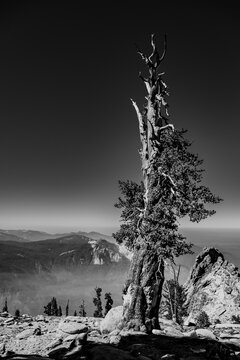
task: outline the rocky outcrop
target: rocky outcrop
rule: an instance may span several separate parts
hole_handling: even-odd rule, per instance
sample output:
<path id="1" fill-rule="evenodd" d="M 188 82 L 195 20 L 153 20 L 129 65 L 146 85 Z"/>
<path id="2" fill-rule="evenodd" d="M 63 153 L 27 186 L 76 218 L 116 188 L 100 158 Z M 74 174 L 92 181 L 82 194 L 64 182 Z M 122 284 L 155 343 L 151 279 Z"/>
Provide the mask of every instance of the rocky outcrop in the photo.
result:
<path id="1" fill-rule="evenodd" d="M 233 315 L 240 316 L 240 275 L 236 266 L 225 260 L 221 252 L 215 248 L 204 248 L 204 250 L 197 256 L 196 261 L 191 271 L 189 279 L 184 286 L 187 294 L 187 299 L 185 304 L 188 308 L 189 316 L 187 322 L 190 323 L 194 323 L 197 315 L 202 311 L 205 311 L 208 315 L 211 322 L 231 322 Z"/>

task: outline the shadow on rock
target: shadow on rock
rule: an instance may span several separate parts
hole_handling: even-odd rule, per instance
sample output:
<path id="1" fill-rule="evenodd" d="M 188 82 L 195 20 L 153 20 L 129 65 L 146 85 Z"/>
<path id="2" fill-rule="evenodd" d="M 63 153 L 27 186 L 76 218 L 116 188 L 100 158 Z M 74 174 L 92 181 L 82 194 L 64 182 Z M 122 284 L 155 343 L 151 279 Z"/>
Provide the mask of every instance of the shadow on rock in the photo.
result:
<path id="1" fill-rule="evenodd" d="M 127 359 L 131 360 L 135 359 L 144 360 L 193 360 L 207 360 L 222 359 L 220 360 L 240 359 L 236 353 L 239 352 L 239 347 L 229 346 L 215 340 L 192 338 L 155 335 L 150 335 L 146 336 L 142 335 L 129 335 L 121 338 L 117 345 L 99 344 L 89 342 L 86 347 L 85 352 L 86 359 L 93 360 L 110 360 Z"/>
<path id="2" fill-rule="evenodd" d="M 164 335 L 141 335 L 129 334 L 131 335 L 122 336 L 117 344 L 105 344 L 92 341 L 88 341 L 83 347 L 81 354 L 77 353 L 68 354 L 67 356 L 56 356 L 52 357 L 48 356 L 15 354 L 13 353 L 8 353 L 0 358 L 0 360 L 57 360 L 61 358 L 61 360 L 132 360 L 136 359 L 141 360 L 212 360 L 235 360 L 240 359 L 239 354 L 239 346 L 223 344 L 216 340 L 193 338 L 168 336 Z"/>

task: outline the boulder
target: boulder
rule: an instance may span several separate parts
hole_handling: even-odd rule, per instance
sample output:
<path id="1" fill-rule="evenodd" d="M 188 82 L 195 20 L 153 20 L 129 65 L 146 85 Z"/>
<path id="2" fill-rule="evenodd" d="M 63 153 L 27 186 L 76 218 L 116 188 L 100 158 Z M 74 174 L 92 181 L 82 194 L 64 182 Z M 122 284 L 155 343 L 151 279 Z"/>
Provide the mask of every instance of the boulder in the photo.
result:
<path id="1" fill-rule="evenodd" d="M 45 317 L 42 315 L 38 315 L 35 317 L 35 321 L 40 322 L 41 321 L 45 321 Z"/>
<path id="2" fill-rule="evenodd" d="M 64 337 L 64 342 L 75 341 L 75 343 L 82 344 L 86 342 L 88 333 L 87 332 L 83 333 L 70 335 L 65 338 Z"/>
<path id="3" fill-rule="evenodd" d="M 133 329 L 129 329 L 129 330 L 124 328 L 124 329 L 120 331 L 119 335 L 122 337 L 135 336 L 146 336 L 149 335 L 145 332 L 141 331 L 137 331 Z"/>
<path id="4" fill-rule="evenodd" d="M 29 336 L 36 335 L 40 335 L 41 333 L 41 329 L 37 327 L 38 328 L 34 327 L 33 327 L 25 330 L 24 330 L 16 335 L 16 338 L 19 339 L 19 340 L 28 338 Z"/>
<path id="5" fill-rule="evenodd" d="M 91 337 L 95 337 L 100 335 L 100 332 L 97 330 L 92 330 L 91 333 L 90 331 L 88 335 Z"/>
<path id="6" fill-rule="evenodd" d="M 76 339 L 77 334 L 71 334 L 73 335 L 68 335 L 68 336 L 64 338 L 64 342 L 67 342 L 72 341 Z M 82 334 L 85 335 L 85 333 Z"/>
<path id="7" fill-rule="evenodd" d="M 121 340 L 121 336 L 119 335 L 111 335 L 113 336 L 109 336 L 109 343 L 115 345 L 119 344 L 120 340 Z"/>
<path id="8" fill-rule="evenodd" d="M 164 331 L 159 329 L 153 329 L 152 332 L 153 335 L 165 335 Z"/>
<path id="9" fill-rule="evenodd" d="M 187 332 L 183 332 L 183 334 L 185 337 L 196 338 L 197 338 L 197 335 L 195 330 L 194 330 Z"/>
<path id="10" fill-rule="evenodd" d="M 187 297 L 185 305 L 188 309 L 189 316 L 187 320 L 188 323 L 194 323 L 196 318 L 201 311 L 205 311 L 208 315 L 211 323 L 218 321 L 225 322 L 231 321 L 233 315 L 240 315 L 240 308 L 239 304 L 240 294 L 240 275 L 236 266 L 225 260 L 223 255 L 220 251 L 213 247 L 209 248 L 205 248 L 197 257 L 194 265 L 190 273 L 189 279 L 184 285 L 185 290 Z"/>
<path id="11" fill-rule="evenodd" d="M 14 317 L 11 317 L 7 318 L 4 322 L 4 324 L 12 324 L 14 321 L 15 320 Z"/>
<path id="12" fill-rule="evenodd" d="M 120 324 L 122 320 L 123 312 L 123 306 L 119 306 L 112 308 L 107 314 L 105 318 L 102 321 L 100 325 L 100 329 L 101 333 L 109 333 L 116 329 Z"/>
<path id="13" fill-rule="evenodd" d="M 9 315 L 10 314 L 6 311 L 0 313 L 1 317 L 8 317 Z"/>
<path id="14" fill-rule="evenodd" d="M 63 339 L 59 338 L 53 341 L 47 345 L 47 349 L 53 349 L 57 347 L 62 344 L 62 340 Z"/>
<path id="15" fill-rule="evenodd" d="M 174 327 L 170 326 L 166 327 L 163 331 L 166 335 L 176 337 L 183 337 L 183 333 L 179 330 Z"/>
<path id="16" fill-rule="evenodd" d="M 32 321 L 32 317 L 31 316 L 27 314 L 23 314 L 22 317 L 24 319 L 30 321 Z"/>
<path id="17" fill-rule="evenodd" d="M 213 333 L 213 332 L 208 329 L 202 328 L 198 328 L 200 329 L 196 329 L 196 331 L 195 331 L 197 336 L 202 337 L 209 339 L 216 340 L 216 336 Z"/>
<path id="18" fill-rule="evenodd" d="M 84 333 L 88 331 L 88 327 L 84 324 L 76 322 L 70 322 L 62 321 L 59 323 L 58 330 L 59 330 L 64 333 L 69 334 L 77 334 Z"/>

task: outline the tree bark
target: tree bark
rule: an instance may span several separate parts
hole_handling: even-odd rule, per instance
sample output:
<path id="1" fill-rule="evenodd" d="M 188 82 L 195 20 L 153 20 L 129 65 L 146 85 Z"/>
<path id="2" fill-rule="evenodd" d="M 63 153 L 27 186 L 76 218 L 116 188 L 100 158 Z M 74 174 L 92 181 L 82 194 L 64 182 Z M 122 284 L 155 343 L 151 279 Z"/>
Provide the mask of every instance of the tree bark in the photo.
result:
<path id="1" fill-rule="evenodd" d="M 132 328 L 138 330 L 147 331 L 149 334 L 153 328 L 160 328 L 159 326 L 158 315 L 164 279 L 164 264 L 163 259 L 159 259 L 156 253 L 149 252 L 146 246 L 135 251 L 124 290 L 123 319 L 125 325 L 126 323 L 128 328 Z"/>

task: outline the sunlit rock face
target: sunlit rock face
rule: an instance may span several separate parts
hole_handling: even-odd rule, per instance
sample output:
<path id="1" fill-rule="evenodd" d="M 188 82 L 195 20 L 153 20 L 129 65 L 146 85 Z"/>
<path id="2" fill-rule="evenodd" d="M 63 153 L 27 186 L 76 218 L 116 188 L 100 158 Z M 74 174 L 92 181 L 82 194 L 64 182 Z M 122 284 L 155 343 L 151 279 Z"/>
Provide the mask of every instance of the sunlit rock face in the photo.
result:
<path id="1" fill-rule="evenodd" d="M 232 316 L 240 315 L 240 275 L 236 266 L 225 260 L 221 252 L 215 248 L 204 248 L 204 250 L 197 256 L 196 261 L 190 273 L 189 279 L 184 285 L 187 295 L 186 306 L 188 307 L 189 315 L 189 322 L 193 322 L 199 312 L 204 311 L 207 313 L 212 323 L 219 321 L 223 323 L 232 321 Z"/>
<path id="2" fill-rule="evenodd" d="M 117 245 L 113 244 L 110 243 L 105 240 L 90 240 L 89 242 L 91 245 L 93 250 L 92 251 L 92 264 L 97 265 L 101 265 L 113 263 L 117 263 L 124 260 L 124 255 L 120 253 Z"/>

